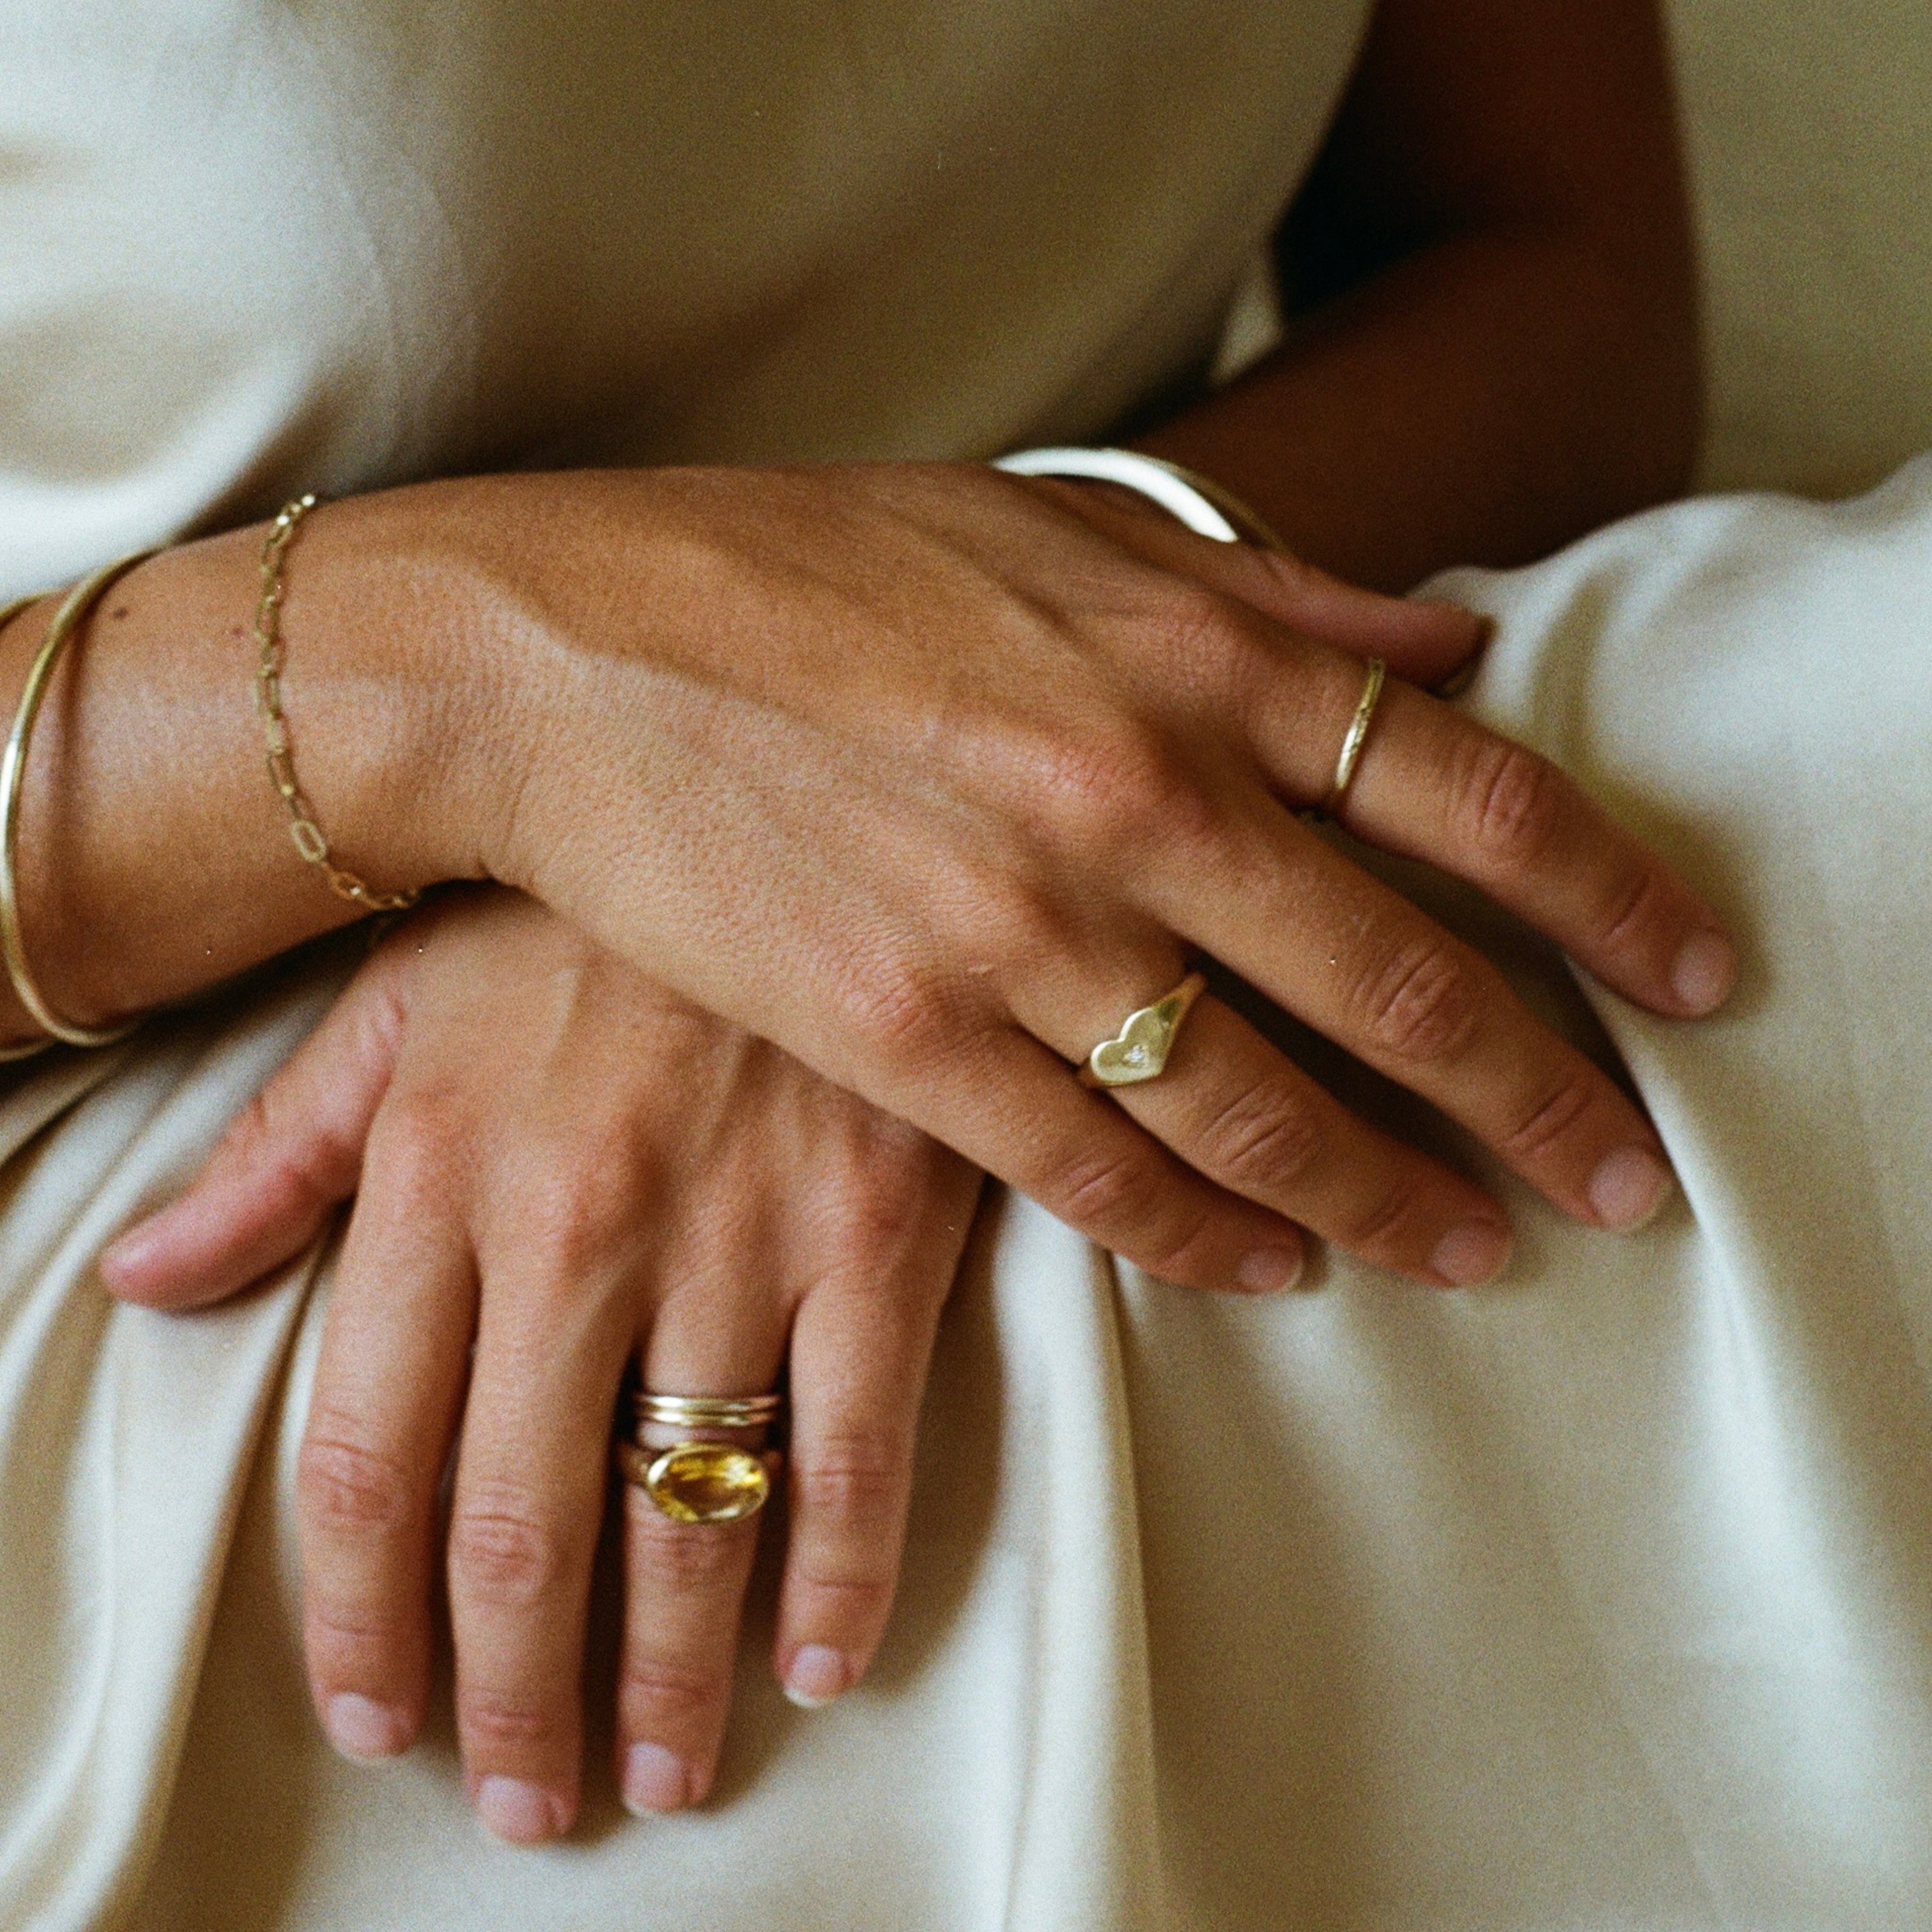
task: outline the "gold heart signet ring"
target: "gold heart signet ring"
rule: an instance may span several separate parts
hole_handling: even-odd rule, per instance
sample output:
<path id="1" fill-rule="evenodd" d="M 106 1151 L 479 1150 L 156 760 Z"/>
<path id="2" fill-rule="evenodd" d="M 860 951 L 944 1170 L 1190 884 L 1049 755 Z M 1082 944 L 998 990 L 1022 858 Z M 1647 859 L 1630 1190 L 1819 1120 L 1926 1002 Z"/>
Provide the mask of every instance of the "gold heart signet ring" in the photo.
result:
<path id="1" fill-rule="evenodd" d="M 1129 1015 L 1117 1034 L 1095 1046 L 1078 1073 L 1082 1084 L 1094 1088 L 1124 1086 L 1151 1080 L 1163 1072 L 1182 1022 L 1208 982 L 1202 974 L 1195 970 L 1162 998 Z"/>

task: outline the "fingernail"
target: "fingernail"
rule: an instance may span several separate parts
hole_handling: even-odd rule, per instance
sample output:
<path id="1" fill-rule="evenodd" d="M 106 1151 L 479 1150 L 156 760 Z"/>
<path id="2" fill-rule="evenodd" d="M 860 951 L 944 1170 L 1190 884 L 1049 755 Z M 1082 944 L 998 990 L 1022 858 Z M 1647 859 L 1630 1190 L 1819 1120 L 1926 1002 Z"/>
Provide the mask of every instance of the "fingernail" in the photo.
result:
<path id="1" fill-rule="evenodd" d="M 397 1755 L 406 1748 L 409 1742 L 407 1720 L 404 1712 L 357 1694 L 342 1693 L 328 1699 L 324 1713 L 325 1729 L 333 1746 L 344 1756 L 358 1763 L 369 1763 Z"/>
<path id="2" fill-rule="evenodd" d="M 1708 932 L 1694 935 L 1681 949 L 1672 966 L 1670 974 L 1672 988 L 1684 1006 L 1695 1014 L 1705 1014 L 1719 1006 L 1730 991 L 1736 979 L 1736 962 L 1734 950 L 1724 936 Z"/>
<path id="3" fill-rule="evenodd" d="M 1254 1293 L 1276 1292 L 1290 1288 L 1299 1278 L 1304 1265 L 1301 1254 L 1295 1249 L 1271 1246 L 1255 1250 L 1245 1258 L 1238 1268 L 1236 1280 L 1241 1289 Z"/>
<path id="4" fill-rule="evenodd" d="M 1605 1226 L 1621 1232 L 1632 1232 L 1648 1221 L 1663 1204 L 1674 1186 L 1674 1178 L 1667 1167 L 1646 1148 L 1628 1147 L 1614 1151 L 1603 1160 L 1588 1184 L 1588 1196 L 1592 1208 Z"/>
<path id="5" fill-rule="evenodd" d="M 796 1652 L 784 1682 L 784 1694 L 791 1702 L 802 1708 L 817 1710 L 830 1703 L 844 1691 L 850 1681 L 845 1659 L 838 1652 L 826 1646 L 808 1643 Z"/>
<path id="6" fill-rule="evenodd" d="M 1490 1223 L 1468 1223 L 1452 1229 L 1439 1241 L 1431 1258 L 1431 1269 L 1449 1283 L 1460 1288 L 1489 1282 L 1501 1273 L 1511 1252 L 1512 1240 L 1508 1230 Z"/>
<path id="7" fill-rule="evenodd" d="M 690 1784 L 683 1760 L 664 1747 L 652 1742 L 643 1742 L 632 1744 L 626 1754 L 622 1781 L 622 1795 L 626 1807 L 635 1815 L 668 1814 L 682 1810 L 691 1802 Z"/>
<path id="8" fill-rule="evenodd" d="M 478 1784 L 475 1801 L 478 1816 L 487 1828 L 495 1836 L 511 1843 L 524 1844 L 541 1843 L 560 1835 L 566 1827 L 565 1808 L 559 1799 L 533 1784 L 504 1775 L 485 1776 Z"/>
<path id="9" fill-rule="evenodd" d="M 104 1274 L 110 1274 L 125 1270 L 137 1272 L 154 1245 L 150 1234 L 153 1216 L 124 1232 L 101 1251 L 98 1262 Z"/>

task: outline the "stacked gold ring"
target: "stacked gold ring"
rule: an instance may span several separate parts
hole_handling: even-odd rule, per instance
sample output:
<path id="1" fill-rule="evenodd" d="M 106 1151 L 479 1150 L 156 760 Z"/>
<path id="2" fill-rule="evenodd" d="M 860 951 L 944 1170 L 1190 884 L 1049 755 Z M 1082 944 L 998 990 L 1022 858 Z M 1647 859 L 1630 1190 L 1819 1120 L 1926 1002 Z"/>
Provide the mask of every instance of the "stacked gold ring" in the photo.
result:
<path id="1" fill-rule="evenodd" d="M 783 1410 L 784 1397 L 775 1392 L 748 1397 L 724 1397 L 664 1394 L 639 1389 L 633 1390 L 631 1399 L 633 1415 L 639 1424 L 650 1423 L 674 1427 L 740 1429 L 766 1426 L 775 1420 Z"/>
<path id="2" fill-rule="evenodd" d="M 769 1498 L 778 1452 L 759 1453 L 728 1442 L 689 1438 L 662 1448 L 642 1440 L 646 1427 L 718 1432 L 766 1430 L 782 1414 L 784 1398 L 776 1392 L 746 1398 L 668 1395 L 638 1389 L 630 1394 L 632 1432 L 614 1444 L 614 1461 L 622 1479 L 642 1490 L 662 1514 L 681 1523 L 705 1526 L 724 1526 L 754 1516 Z"/>

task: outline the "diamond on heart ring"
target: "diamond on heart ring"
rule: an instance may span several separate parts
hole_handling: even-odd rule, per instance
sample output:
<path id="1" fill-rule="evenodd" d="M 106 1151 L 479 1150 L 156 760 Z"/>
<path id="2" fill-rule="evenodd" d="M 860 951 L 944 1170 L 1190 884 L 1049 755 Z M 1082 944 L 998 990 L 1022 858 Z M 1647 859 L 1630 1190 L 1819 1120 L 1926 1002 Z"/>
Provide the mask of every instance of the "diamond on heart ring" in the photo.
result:
<path id="1" fill-rule="evenodd" d="M 1130 1015 L 1117 1035 L 1096 1046 L 1078 1072 L 1082 1084 L 1091 1087 L 1119 1087 L 1150 1080 L 1162 1072 L 1183 1019 L 1208 982 L 1198 971 L 1190 973 L 1180 985 L 1159 1000 Z"/>

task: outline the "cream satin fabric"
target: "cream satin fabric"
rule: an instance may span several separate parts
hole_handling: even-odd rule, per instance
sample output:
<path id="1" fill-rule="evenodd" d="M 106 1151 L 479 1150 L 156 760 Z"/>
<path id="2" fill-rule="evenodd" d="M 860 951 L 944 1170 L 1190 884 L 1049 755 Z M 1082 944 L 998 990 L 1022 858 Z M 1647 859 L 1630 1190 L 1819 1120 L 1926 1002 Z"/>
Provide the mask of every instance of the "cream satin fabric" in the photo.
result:
<path id="1" fill-rule="evenodd" d="M 486 1840 L 466 1810 L 441 1706 L 427 1742 L 394 1768 L 358 1771 L 332 1756 L 309 1717 L 300 1675 L 289 1479 L 323 1301 L 302 1269 L 242 1306 L 181 1322 L 107 1306 L 88 1258 L 134 1202 L 175 1182 L 320 1006 L 327 966 L 226 1016 L 170 1024 L 100 1062 L 38 1073 L 9 1104 L 0 1342 L 0 1628 L 9 1705 L 0 1758 L 0 1925 L 40 1932 L 583 1928 L 878 1928 L 878 1932 L 1265 1932 L 1306 1927 L 1906 1928 L 1932 1912 L 1932 1420 L 1924 1369 L 1932 1338 L 1932 907 L 1922 849 L 1932 789 L 1932 462 L 1863 501 L 1830 511 L 1766 496 L 1696 502 L 1614 527 L 1535 570 L 1452 584 L 1503 622 L 1472 705 L 1557 757 L 1686 866 L 1744 938 L 1744 978 L 1723 1018 L 1680 1027 L 1588 994 L 1669 1142 L 1687 1199 L 1634 1240 L 1574 1228 L 1504 1181 L 1522 1238 L 1509 1280 L 1484 1293 L 1429 1295 L 1335 1260 L 1310 1291 L 1265 1304 L 1192 1296 L 1128 1275 L 1022 1201 L 990 1207 L 945 1327 L 925 1425 L 904 1599 L 874 1676 L 826 1712 L 792 1710 L 770 1682 L 764 1578 L 718 1796 L 700 1814 L 640 1824 L 619 1810 L 607 1774 L 609 1580 L 592 1670 L 597 1744 L 584 1824 L 561 1846 L 516 1852 Z M 1558 962 L 1502 920 L 1442 892 L 1538 1004 L 1586 1036 L 1590 1015 Z"/>
<path id="2" fill-rule="evenodd" d="M 302 1689 L 289 1485 L 327 1280 L 314 1259 L 234 1308 L 174 1322 L 109 1305 L 91 1261 L 136 1204 L 171 1189 L 321 1010 L 352 952 L 115 1050 L 12 1076 L 0 1124 L 0 1932 L 548 1932 L 617 1926 L 711 1932 L 1279 1932 L 1279 1928 L 1916 1929 L 1932 1914 L 1932 1436 L 1922 1369 L 1932 1310 L 1932 896 L 1922 846 L 1932 793 L 1932 470 L 1837 512 L 1763 498 L 1696 503 L 1617 527 L 1536 571 L 1454 586 L 1504 620 L 1472 706 L 1550 752 L 1682 860 L 1745 938 L 1746 979 L 1723 1020 L 1680 1028 L 1595 1001 L 1684 1175 L 1688 1200 L 1636 1240 L 1581 1233 L 1504 1184 L 1523 1232 L 1511 1279 L 1485 1294 L 1428 1297 L 1336 1264 L 1307 1292 L 1265 1306 L 1189 1296 L 1128 1277 L 1024 1202 L 990 1208 L 945 1328 L 926 1417 L 904 1600 L 874 1676 L 832 1710 L 796 1712 L 769 1681 L 769 1572 L 760 1582 L 720 1793 L 702 1814 L 638 1824 L 609 1788 L 606 1577 L 586 1822 L 563 1846 L 514 1852 L 484 1838 L 461 1798 L 446 1706 L 406 1761 L 358 1772 L 322 1746 Z M 981 454 L 1025 440 L 1082 438 L 1207 358 L 1228 293 L 1316 144 L 1360 32 L 1360 0 L 1016 0 L 940 9 L 902 0 L 688 7 L 394 0 L 14 0 L 0 30 L 0 598 L 72 574 L 107 554 L 331 490 L 496 461 Z M 1583 1034 L 1592 1018 L 1558 961 L 1460 898 L 1456 908 L 1537 1002 Z"/>
<path id="3" fill-rule="evenodd" d="M 5 0 L 0 29 L 0 600 L 70 578 L 107 556 L 193 530 L 266 515 L 305 488 L 332 495 L 452 471 L 558 463 L 986 456 L 1026 442 L 1082 441 L 1208 364 L 1229 300 L 1312 155 L 1354 56 L 1368 0 Z"/>

